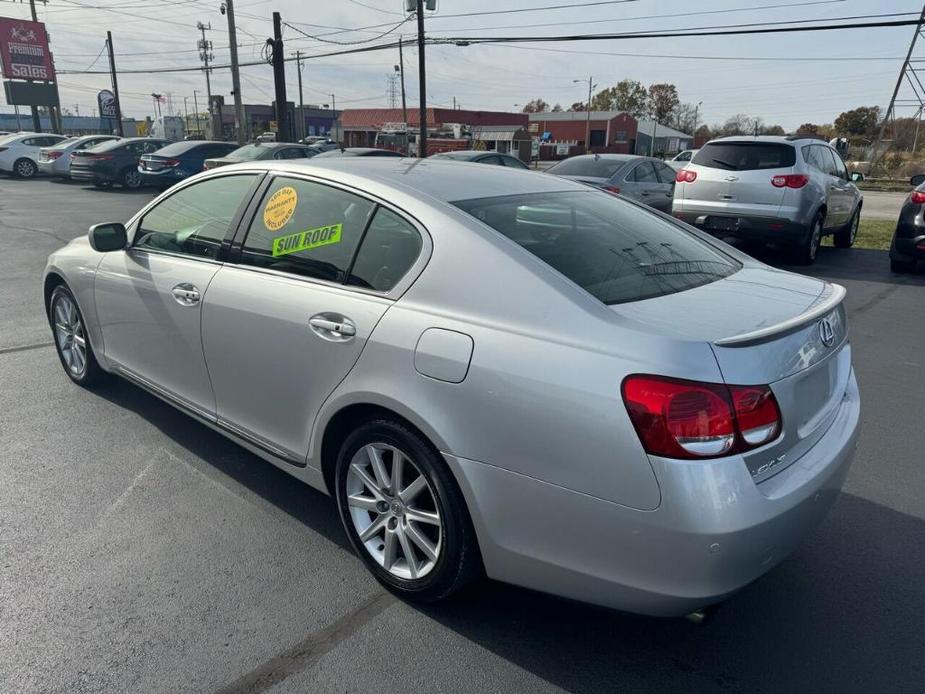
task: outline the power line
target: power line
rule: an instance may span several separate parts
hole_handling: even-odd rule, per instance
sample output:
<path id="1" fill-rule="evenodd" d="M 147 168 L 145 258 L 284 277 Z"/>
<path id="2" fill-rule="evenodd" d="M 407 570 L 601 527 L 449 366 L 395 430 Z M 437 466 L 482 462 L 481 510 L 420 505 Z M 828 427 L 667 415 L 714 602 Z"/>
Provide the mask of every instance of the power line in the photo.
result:
<path id="1" fill-rule="evenodd" d="M 393 15 L 397 15 L 401 16 L 401 13 L 385 10 L 365 3 L 358 0 L 348 0 L 353 4 L 377 11 L 386 14 Z"/>
<path id="2" fill-rule="evenodd" d="M 311 35 L 292 25 L 287 22 L 283 22 L 283 24 L 306 37 L 323 43 L 327 43 L 337 45 L 359 45 L 369 43 L 382 38 L 393 32 L 408 22 L 407 18 L 396 24 L 386 31 L 381 33 L 376 36 L 367 39 L 345 42 L 336 41 L 324 39 L 317 35 Z"/>
<path id="3" fill-rule="evenodd" d="M 624 4 L 632 2 L 636 2 L 639 0 L 601 0 L 594 2 L 588 2 L 564 4 L 537 7 L 502 10 L 472 12 L 440 15 L 442 19 L 457 17 L 479 16 L 503 14 L 531 12 L 545 11 L 561 9 L 572 9 L 580 7 L 602 6 L 611 5 Z"/>

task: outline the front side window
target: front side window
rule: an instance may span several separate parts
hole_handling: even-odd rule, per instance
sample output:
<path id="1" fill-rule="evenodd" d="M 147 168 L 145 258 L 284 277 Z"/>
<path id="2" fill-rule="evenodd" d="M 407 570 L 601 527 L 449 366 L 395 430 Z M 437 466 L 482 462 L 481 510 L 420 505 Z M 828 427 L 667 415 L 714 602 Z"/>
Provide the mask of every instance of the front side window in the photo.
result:
<path id="1" fill-rule="evenodd" d="M 201 258 L 216 259 L 222 241 L 228 232 L 231 222 L 257 177 L 252 174 L 243 174 L 217 177 L 188 186 L 170 196 L 146 213 L 139 224 L 132 247 L 172 252 Z"/>
<path id="2" fill-rule="evenodd" d="M 644 299 L 687 290 L 731 275 L 742 267 L 738 262 L 679 226 L 650 212 L 597 191 L 515 195 L 459 201 L 453 204 L 504 235 L 606 304 L 615 304 Z"/>
<path id="3" fill-rule="evenodd" d="M 339 283 L 345 282 L 352 258 L 375 208 L 374 203 L 351 193 L 332 187 L 295 178 L 277 177 L 266 193 L 249 228 L 242 252 L 242 263 Z"/>

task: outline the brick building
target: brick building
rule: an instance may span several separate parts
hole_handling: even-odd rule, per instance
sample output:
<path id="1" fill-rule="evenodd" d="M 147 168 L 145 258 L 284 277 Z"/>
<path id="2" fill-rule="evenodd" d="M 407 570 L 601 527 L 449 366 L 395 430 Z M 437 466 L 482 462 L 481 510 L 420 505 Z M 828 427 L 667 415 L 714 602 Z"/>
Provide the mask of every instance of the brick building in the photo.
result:
<path id="1" fill-rule="evenodd" d="M 647 154 L 651 151 L 665 153 L 681 151 L 690 147 L 693 140 L 691 136 L 652 121 L 640 120 L 623 111 L 593 111 L 589 112 L 546 112 L 529 114 L 530 128 L 533 134 L 542 138 L 540 159 L 560 159 L 590 150 L 599 153 Z"/>
<path id="2" fill-rule="evenodd" d="M 427 108 L 426 113 L 426 124 L 429 132 L 444 132 L 452 135 L 455 125 L 462 125 L 472 129 L 482 126 L 509 126 L 511 139 L 515 136 L 516 131 L 526 129 L 528 122 L 528 114 L 503 112 L 460 110 L 440 108 Z M 399 124 L 403 122 L 403 109 L 372 108 L 370 109 L 344 109 L 340 116 L 337 133 L 338 140 L 348 147 L 375 146 L 376 136 L 386 124 Z M 409 130 L 417 130 L 419 126 L 419 109 L 409 108 L 407 112 L 407 124 Z M 495 135 L 500 138 L 508 137 L 495 128 Z"/>

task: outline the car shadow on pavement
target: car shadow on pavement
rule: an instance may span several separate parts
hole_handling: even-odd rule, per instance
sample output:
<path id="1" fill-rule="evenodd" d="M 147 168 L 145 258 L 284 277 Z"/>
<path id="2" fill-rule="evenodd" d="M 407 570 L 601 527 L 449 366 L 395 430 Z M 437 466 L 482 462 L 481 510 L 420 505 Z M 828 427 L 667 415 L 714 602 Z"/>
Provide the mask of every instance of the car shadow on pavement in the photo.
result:
<path id="1" fill-rule="evenodd" d="M 142 389 L 120 378 L 114 378 L 112 382 L 95 390 L 96 394 L 120 407 L 133 412 L 159 430 L 177 444 L 234 482 L 250 490 L 339 547 L 352 552 L 341 525 L 334 500 L 291 476 L 215 431 Z M 226 485 L 227 481 L 217 476 L 219 482 Z"/>
<path id="2" fill-rule="evenodd" d="M 800 274 L 822 277 L 833 280 L 852 280 L 866 282 L 874 282 L 893 285 L 925 285 L 925 262 L 920 263 L 916 273 L 891 273 L 889 255 L 888 251 L 871 249 L 838 249 L 831 247 L 820 247 L 816 262 L 810 266 L 792 265 L 784 251 L 772 248 L 759 248 L 755 247 L 743 250 L 766 264 Z"/>
<path id="3" fill-rule="evenodd" d="M 707 623 L 699 626 L 682 619 L 645 618 L 604 610 L 492 582 L 477 585 L 449 603 L 422 609 L 427 615 L 515 665 L 569 691 L 880 691 L 925 691 L 925 626 L 925 521 L 849 494 L 840 497 L 831 515 L 791 558 L 727 601 Z"/>

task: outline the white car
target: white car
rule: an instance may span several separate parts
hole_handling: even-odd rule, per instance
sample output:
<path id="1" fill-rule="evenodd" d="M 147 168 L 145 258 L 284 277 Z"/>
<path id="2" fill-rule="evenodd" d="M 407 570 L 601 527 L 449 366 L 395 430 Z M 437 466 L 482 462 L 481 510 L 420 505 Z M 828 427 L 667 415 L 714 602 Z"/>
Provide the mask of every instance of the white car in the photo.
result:
<path id="1" fill-rule="evenodd" d="M 69 138 L 61 141 L 50 147 L 41 148 L 37 161 L 40 172 L 47 175 L 62 177 L 66 179 L 70 178 L 70 161 L 73 152 L 86 150 L 108 141 L 121 139 L 117 136 L 96 134 Z"/>
<path id="2" fill-rule="evenodd" d="M 680 170 L 690 163 L 693 158 L 699 151 L 699 149 L 689 149 L 681 152 L 672 159 L 666 162 L 671 167 L 676 170 Z"/>
<path id="3" fill-rule="evenodd" d="M 38 165 L 39 154 L 42 147 L 51 147 L 68 138 L 61 135 L 36 133 L 18 133 L 3 137 L 0 141 L 0 170 L 18 177 L 27 178 L 34 177 L 39 170 Z"/>

